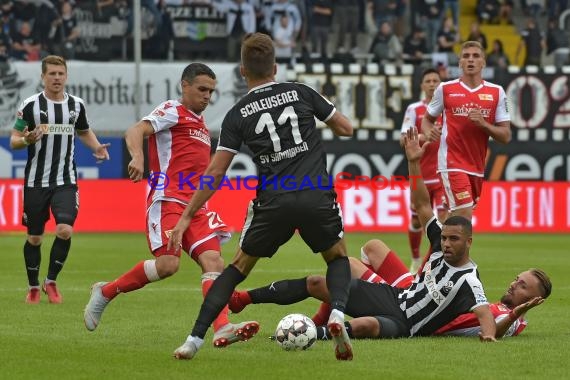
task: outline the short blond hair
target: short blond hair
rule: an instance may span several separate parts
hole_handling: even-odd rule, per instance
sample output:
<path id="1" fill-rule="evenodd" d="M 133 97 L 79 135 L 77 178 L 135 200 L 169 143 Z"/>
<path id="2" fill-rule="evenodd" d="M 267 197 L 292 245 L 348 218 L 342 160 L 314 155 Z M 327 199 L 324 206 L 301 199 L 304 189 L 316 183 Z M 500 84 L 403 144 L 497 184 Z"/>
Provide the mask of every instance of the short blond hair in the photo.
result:
<path id="1" fill-rule="evenodd" d="M 63 57 L 55 55 L 49 55 L 42 59 L 42 74 L 45 74 L 47 71 L 47 66 L 48 64 L 55 65 L 64 66 L 66 71 L 67 71 L 67 67 L 65 59 Z"/>
<path id="2" fill-rule="evenodd" d="M 485 49 L 484 51 L 483 47 L 480 42 L 476 41 L 465 41 L 461 46 L 461 52 L 466 49 L 469 48 L 474 47 L 479 49 L 484 57 L 486 56 Z"/>

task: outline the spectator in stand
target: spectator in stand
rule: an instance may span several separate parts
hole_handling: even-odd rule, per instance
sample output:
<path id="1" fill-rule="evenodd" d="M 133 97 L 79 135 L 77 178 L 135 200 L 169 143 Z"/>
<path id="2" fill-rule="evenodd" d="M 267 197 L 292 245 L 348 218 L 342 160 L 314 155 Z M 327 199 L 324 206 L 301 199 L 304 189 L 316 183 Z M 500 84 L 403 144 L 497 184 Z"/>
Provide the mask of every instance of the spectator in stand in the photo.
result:
<path id="1" fill-rule="evenodd" d="M 274 30 L 272 32 L 274 44 L 276 63 L 287 63 L 294 64 L 295 60 L 293 54 L 293 50 L 295 46 L 295 32 L 292 23 L 287 14 L 282 14 L 280 18 L 280 22 L 274 26 Z"/>
<path id="2" fill-rule="evenodd" d="M 558 23 L 556 19 L 550 19 L 548 25 L 546 44 L 547 54 L 553 54 L 555 67 L 561 67 L 569 63 L 570 46 L 569 45 L 569 36 L 567 32 L 559 28 Z"/>
<path id="3" fill-rule="evenodd" d="M 500 6 L 499 15 L 501 20 L 505 20 L 508 24 L 513 24 L 512 15 L 514 4 L 512 0 L 499 0 Z"/>
<path id="4" fill-rule="evenodd" d="M 548 3 L 548 15 L 549 19 L 558 19 L 558 18 L 562 12 L 568 9 L 568 0 L 549 0 Z"/>
<path id="5" fill-rule="evenodd" d="M 334 8 L 333 16 L 334 20 L 333 23 L 339 27 L 336 48 L 339 53 L 343 53 L 346 51 L 353 51 L 358 45 L 357 41 L 359 25 L 358 26 L 359 12 L 359 8 L 357 2 L 350 0 L 337 0 L 332 1 Z M 349 41 L 349 46 L 347 50 L 345 43 L 345 39 L 349 33 L 350 34 Z"/>
<path id="6" fill-rule="evenodd" d="M 227 45 L 227 57 L 229 62 L 239 62 L 240 58 L 241 42 L 243 38 L 246 34 L 255 32 L 256 26 L 256 18 L 255 11 L 252 5 L 242 0 L 222 0 L 213 3 L 214 7 L 227 15 L 226 29 L 228 34 Z"/>
<path id="7" fill-rule="evenodd" d="M 443 14 L 447 14 L 448 9 L 451 13 L 451 15 L 453 19 L 454 25 L 457 28 L 459 24 L 459 7 L 458 0 L 446 0 L 444 1 L 444 5 Z"/>
<path id="8" fill-rule="evenodd" d="M 469 36 L 467 38 L 468 41 L 478 41 L 482 46 L 484 50 L 487 50 L 488 45 L 487 44 L 487 39 L 485 34 L 481 31 L 480 25 L 477 21 L 473 21 L 475 22 L 472 22 Z"/>
<path id="9" fill-rule="evenodd" d="M 19 31 L 12 36 L 12 44 L 11 55 L 15 60 L 34 61 L 39 61 L 42 55 L 41 46 L 37 39 L 33 35 L 31 26 L 28 21 L 21 22 Z"/>
<path id="10" fill-rule="evenodd" d="M 498 19 L 500 7 L 499 0 L 479 0 L 476 9 L 477 16 L 480 23 L 487 23 L 491 24 L 498 23 Z"/>
<path id="11" fill-rule="evenodd" d="M 0 29 L 0 62 L 7 62 L 10 56 L 10 51 L 11 41 L 9 35 L 5 34 L 3 30 L 4 29 Z"/>
<path id="12" fill-rule="evenodd" d="M 280 18 L 282 14 L 287 14 L 295 32 L 295 39 L 298 37 L 302 27 L 302 19 L 301 14 L 298 8 L 295 4 L 287 2 L 289 0 L 276 0 L 270 7 L 268 11 L 267 16 L 265 20 L 266 27 L 268 31 L 273 31 L 276 26 L 280 23 Z"/>
<path id="13" fill-rule="evenodd" d="M 60 18 L 59 10 L 49 1 L 36 1 L 36 14 L 32 23 L 34 36 L 36 37 L 41 46 L 42 50 L 49 51 L 53 48 L 53 40 L 56 35 L 56 28 L 58 21 Z"/>
<path id="14" fill-rule="evenodd" d="M 500 68 L 505 69 L 510 65 L 509 57 L 505 54 L 503 46 L 502 41 L 496 38 L 493 42 L 491 50 L 487 57 L 487 65 L 492 67 L 496 67 Z"/>
<path id="15" fill-rule="evenodd" d="M 54 28 L 58 28 L 54 39 L 57 43 L 54 49 L 57 52 L 67 60 L 75 58 L 75 46 L 80 34 L 77 20 L 73 12 L 73 7 L 70 1 L 63 1 L 61 5 L 61 17 L 55 21 Z"/>
<path id="16" fill-rule="evenodd" d="M 397 17 L 398 1 L 394 0 L 368 0 L 368 6 L 371 10 L 376 25 L 382 25 L 383 21 L 388 21 L 393 29 L 395 21 Z M 344 18 L 344 15 L 340 16 Z"/>
<path id="17" fill-rule="evenodd" d="M 427 46 L 427 42 L 425 36 L 424 30 L 419 27 L 415 27 L 410 35 L 407 36 L 404 42 L 403 53 L 404 61 L 407 63 L 417 64 L 421 64 L 425 57 L 429 52 Z"/>
<path id="18" fill-rule="evenodd" d="M 443 0 L 418 0 L 418 8 L 419 20 L 417 20 L 417 24 L 425 30 L 426 34 L 427 45 L 428 51 L 432 52 L 436 50 L 438 32 L 441 27 L 443 17 L 442 19 Z"/>
<path id="19" fill-rule="evenodd" d="M 374 61 L 379 63 L 396 62 L 401 61 L 403 49 L 398 37 L 393 33 L 391 25 L 389 21 L 385 21 L 379 26 L 379 31 L 372 42 L 369 53 L 374 54 Z"/>
<path id="20" fill-rule="evenodd" d="M 312 10 L 312 50 L 315 54 L 320 52 L 322 58 L 328 57 L 328 48 L 329 36 L 331 32 L 333 9 L 333 0 L 314 0 Z"/>
<path id="21" fill-rule="evenodd" d="M 531 17 L 527 19 L 527 28 L 521 31 L 521 39 L 517 48 L 515 60 L 518 65 L 520 54 L 523 48 L 526 48 L 526 57 L 524 61 L 524 66 L 531 65 L 540 66 L 542 53 L 546 47 L 546 43 L 544 35 L 540 30 L 535 19 Z"/>
<path id="22" fill-rule="evenodd" d="M 446 53 L 447 57 L 447 61 L 448 65 L 455 65 L 458 61 L 457 57 L 454 52 L 453 48 L 460 40 L 459 34 L 454 27 L 452 18 L 448 16 L 443 21 L 442 27 L 438 33 L 437 46 L 437 51 L 441 53 Z"/>
<path id="23" fill-rule="evenodd" d="M 526 0 L 526 4 L 528 9 L 529 16 L 535 19 L 536 20 L 544 13 L 545 9 L 545 7 L 544 0 Z"/>

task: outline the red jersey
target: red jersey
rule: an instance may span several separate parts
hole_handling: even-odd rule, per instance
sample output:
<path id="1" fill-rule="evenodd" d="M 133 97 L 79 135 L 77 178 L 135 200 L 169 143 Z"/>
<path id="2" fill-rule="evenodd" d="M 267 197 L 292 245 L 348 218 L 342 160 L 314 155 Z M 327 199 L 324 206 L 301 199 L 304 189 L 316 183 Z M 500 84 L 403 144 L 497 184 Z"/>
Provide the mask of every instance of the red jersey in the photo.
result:
<path id="1" fill-rule="evenodd" d="M 474 313 L 467 313 L 461 315 L 439 329 L 433 335 L 444 335 L 467 336 L 477 336 L 480 331 L 480 327 L 479 322 Z M 499 302 L 498 302 L 490 305 L 489 306 L 496 323 L 507 317 L 511 309 Z M 527 326 L 527 321 L 521 317 L 515 321 L 503 336 L 504 337 L 519 335 Z"/>
<path id="2" fill-rule="evenodd" d="M 198 115 L 184 107 L 178 100 L 169 100 L 159 105 L 152 113 L 142 119 L 151 123 L 155 133 L 149 137 L 148 145 L 150 178 L 156 180 L 157 184 L 151 184 L 147 202 L 147 206 L 158 200 L 169 200 L 187 204 L 196 189 L 197 191 L 208 180 L 203 178 L 203 174 L 210 161 L 211 147 L 210 136 L 202 115 Z"/>
<path id="3" fill-rule="evenodd" d="M 440 83 L 426 111 L 434 117 L 443 113 L 443 126 L 438 155 L 438 171 L 442 172 L 453 171 L 459 171 L 480 177 L 484 176 L 485 161 L 489 137 L 482 129 L 478 127 L 468 119 L 468 114 L 471 109 L 476 108 L 480 109 L 486 121 L 492 124 L 510 120 L 505 92 L 501 86 L 484 81 L 477 87 L 472 89 L 465 85 L 460 79 Z"/>
<path id="4" fill-rule="evenodd" d="M 437 174 L 438 157 L 439 141 L 430 143 L 426 148 L 425 152 L 420 161 L 420 166 L 423 179 L 425 184 L 436 183 L 440 183 Z M 427 108 L 427 102 L 423 100 L 411 104 L 407 107 L 401 129 L 401 133 L 404 134 L 411 128 L 415 126 L 420 134 L 421 132 L 421 123 Z M 442 117 L 438 116 L 437 123 L 442 123 Z"/>

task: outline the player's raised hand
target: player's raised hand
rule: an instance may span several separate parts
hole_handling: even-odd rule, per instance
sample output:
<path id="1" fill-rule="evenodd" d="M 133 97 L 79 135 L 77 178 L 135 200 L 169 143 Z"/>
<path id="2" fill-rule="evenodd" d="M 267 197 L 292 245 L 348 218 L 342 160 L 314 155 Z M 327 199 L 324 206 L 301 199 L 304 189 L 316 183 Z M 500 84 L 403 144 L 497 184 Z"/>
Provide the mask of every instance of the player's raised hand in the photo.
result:
<path id="1" fill-rule="evenodd" d="M 469 120 L 479 127 L 483 127 L 484 126 L 486 122 L 480 109 L 476 108 L 471 108 L 469 111 L 468 116 Z"/>
<path id="2" fill-rule="evenodd" d="M 32 131 L 29 131 L 28 127 L 26 126 L 23 131 L 24 135 L 24 138 L 28 145 L 34 144 L 38 141 L 43 137 L 43 129 L 39 127 L 34 128 Z"/>
<path id="3" fill-rule="evenodd" d="M 431 142 L 427 141 L 420 146 L 420 140 L 417 128 L 413 127 L 408 130 L 404 138 L 404 145 L 406 156 L 409 161 L 416 161 L 420 159 L 423 155 L 427 146 Z"/>
<path id="4" fill-rule="evenodd" d="M 522 304 L 515 307 L 512 311 L 515 315 L 515 316 L 519 317 L 527 312 L 531 309 L 543 303 L 544 299 L 541 297 L 534 297 L 534 298 Z"/>

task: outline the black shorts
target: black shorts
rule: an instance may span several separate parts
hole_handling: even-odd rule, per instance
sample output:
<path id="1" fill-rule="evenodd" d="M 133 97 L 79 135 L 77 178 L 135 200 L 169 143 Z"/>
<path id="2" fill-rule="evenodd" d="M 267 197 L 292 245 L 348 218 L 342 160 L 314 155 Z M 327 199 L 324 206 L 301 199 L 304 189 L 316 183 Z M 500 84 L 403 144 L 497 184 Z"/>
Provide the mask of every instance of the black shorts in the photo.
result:
<path id="1" fill-rule="evenodd" d="M 336 193 L 331 190 L 304 190 L 306 191 L 290 192 L 275 195 L 258 197 L 250 202 L 240 240 L 240 246 L 246 254 L 257 257 L 270 257 L 285 243 L 292 237 L 296 229 L 304 241 L 315 253 L 324 251 L 330 248 L 343 237 L 343 226 L 340 208 L 336 200 Z"/>
<path id="2" fill-rule="evenodd" d="M 380 338 L 389 338 L 406 337 L 410 336 L 410 328 L 404 311 L 399 308 L 398 295 L 401 290 L 393 287 L 387 284 L 375 283 L 371 283 L 358 279 L 353 279 L 351 282 L 350 295 L 346 306 L 345 313 L 352 317 L 376 317 L 380 323 L 381 329 Z"/>
<path id="3" fill-rule="evenodd" d="M 28 235 L 43 235 L 46 223 L 50 218 L 50 208 L 57 224 L 67 224 L 73 226 L 78 213 L 79 203 L 79 195 L 77 185 L 63 185 L 52 188 L 38 188 L 24 187 L 24 202 L 22 221 L 22 225 L 26 226 Z"/>

